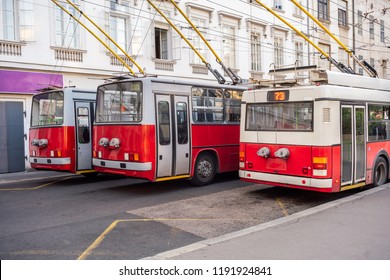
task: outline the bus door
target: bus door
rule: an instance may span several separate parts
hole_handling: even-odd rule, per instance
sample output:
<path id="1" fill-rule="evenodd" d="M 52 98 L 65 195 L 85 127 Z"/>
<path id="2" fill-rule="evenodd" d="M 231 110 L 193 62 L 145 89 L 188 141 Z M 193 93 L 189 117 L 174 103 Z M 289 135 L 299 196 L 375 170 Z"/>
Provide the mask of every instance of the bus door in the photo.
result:
<path id="1" fill-rule="evenodd" d="M 156 127 L 157 131 L 157 178 L 163 177 L 189 174 L 190 166 L 190 145 L 189 132 L 188 97 L 184 96 L 166 95 L 156 95 L 157 125 Z"/>
<path id="2" fill-rule="evenodd" d="M 83 101 L 75 101 L 76 119 L 76 141 L 77 157 L 76 170 L 88 170 L 92 169 L 92 147 L 91 142 L 92 128 L 93 102 Z"/>
<path id="3" fill-rule="evenodd" d="M 343 105 L 341 108 L 342 112 L 341 123 L 341 157 L 342 165 L 341 169 L 342 185 L 353 185 L 365 180 L 366 172 L 366 153 L 365 110 L 365 106 L 347 105 Z"/>

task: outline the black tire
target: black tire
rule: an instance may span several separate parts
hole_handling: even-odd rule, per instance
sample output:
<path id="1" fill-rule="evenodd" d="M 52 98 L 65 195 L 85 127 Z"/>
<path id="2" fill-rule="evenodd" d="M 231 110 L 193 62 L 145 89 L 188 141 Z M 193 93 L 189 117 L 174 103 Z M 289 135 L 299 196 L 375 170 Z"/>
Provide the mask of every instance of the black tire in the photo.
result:
<path id="1" fill-rule="evenodd" d="M 375 165 L 373 172 L 373 186 L 376 187 L 384 184 L 387 182 L 388 172 L 388 166 L 386 161 L 383 157 L 379 157 L 376 162 Z"/>
<path id="2" fill-rule="evenodd" d="M 191 180 L 191 184 L 195 185 L 196 186 L 204 186 L 209 184 L 212 183 L 215 177 L 216 171 L 216 166 L 214 158 L 209 154 L 205 153 L 200 155 L 199 155 L 196 161 L 193 178 Z"/>

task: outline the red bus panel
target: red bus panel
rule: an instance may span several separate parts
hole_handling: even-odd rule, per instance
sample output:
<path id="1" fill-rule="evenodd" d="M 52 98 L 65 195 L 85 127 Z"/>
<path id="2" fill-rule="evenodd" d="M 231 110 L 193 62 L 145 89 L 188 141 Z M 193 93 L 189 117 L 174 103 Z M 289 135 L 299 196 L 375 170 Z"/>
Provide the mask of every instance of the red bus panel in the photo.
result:
<path id="1" fill-rule="evenodd" d="M 214 125 L 210 124 L 206 125 L 196 125 L 192 124 L 192 160 L 193 158 L 192 166 L 195 166 L 195 161 L 198 155 L 201 151 L 208 150 L 215 152 L 218 159 L 219 172 L 224 172 L 237 171 L 239 164 L 239 124 L 225 125 Z"/>
<path id="2" fill-rule="evenodd" d="M 93 134 L 94 139 L 93 150 L 93 159 L 99 163 L 98 165 L 94 164 L 94 169 L 99 172 L 123 175 L 133 177 L 147 179 L 151 181 L 155 180 L 156 143 L 155 141 L 156 137 L 154 125 L 120 125 L 96 125 Z M 110 140 L 116 137 L 120 142 L 119 147 L 115 148 L 108 146 L 99 145 L 99 140 L 104 138 Z M 131 169 L 131 163 L 139 164 L 150 163 L 151 165 L 151 169 L 146 171 L 141 170 L 137 170 L 137 168 Z M 109 166 L 109 161 L 117 162 L 120 168 L 113 168 Z"/>
<path id="3" fill-rule="evenodd" d="M 29 132 L 30 142 L 29 146 L 30 156 L 36 158 L 36 163 L 31 162 L 31 167 L 37 169 L 46 169 L 76 172 L 75 159 L 75 128 L 71 126 L 62 126 L 60 127 L 49 127 L 31 128 Z M 30 143 L 35 139 L 47 139 L 47 146 L 35 146 Z"/>

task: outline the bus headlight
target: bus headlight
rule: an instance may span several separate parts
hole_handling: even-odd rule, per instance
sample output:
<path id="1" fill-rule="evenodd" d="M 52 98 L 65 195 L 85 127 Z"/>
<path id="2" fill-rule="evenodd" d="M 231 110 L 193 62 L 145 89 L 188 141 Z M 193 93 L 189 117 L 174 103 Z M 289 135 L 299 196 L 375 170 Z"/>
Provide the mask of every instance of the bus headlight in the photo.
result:
<path id="1" fill-rule="evenodd" d="M 31 145 L 34 146 L 39 146 L 39 141 L 41 140 L 37 139 L 33 139 L 31 142 Z"/>
<path id="2" fill-rule="evenodd" d="M 278 149 L 274 154 L 276 157 L 283 159 L 287 159 L 289 157 L 290 153 L 288 149 L 286 148 L 282 148 Z"/>
<path id="3" fill-rule="evenodd" d="M 39 146 L 39 147 L 43 148 L 48 146 L 48 140 L 46 139 L 40 139 L 38 144 Z"/>
<path id="4" fill-rule="evenodd" d="M 109 143 L 110 148 L 119 148 L 120 144 L 120 140 L 117 138 L 112 138 Z"/>
<path id="5" fill-rule="evenodd" d="M 109 143 L 109 139 L 107 138 L 102 138 L 100 139 L 98 145 L 99 143 L 99 146 L 107 147 Z"/>
<path id="6" fill-rule="evenodd" d="M 270 154 L 270 149 L 267 147 L 263 147 L 261 148 L 257 151 L 257 155 L 265 158 L 268 158 Z"/>

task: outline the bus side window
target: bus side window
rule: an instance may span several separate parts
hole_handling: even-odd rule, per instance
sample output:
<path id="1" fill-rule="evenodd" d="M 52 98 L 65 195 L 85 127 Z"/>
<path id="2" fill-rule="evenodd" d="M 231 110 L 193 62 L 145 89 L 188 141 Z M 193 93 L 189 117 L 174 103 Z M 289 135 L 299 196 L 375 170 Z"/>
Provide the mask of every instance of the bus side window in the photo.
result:
<path id="1" fill-rule="evenodd" d="M 159 101 L 158 106 L 158 113 L 159 133 L 159 141 L 160 145 L 169 145 L 170 143 L 170 122 L 169 107 L 169 103 L 165 101 Z"/>
<path id="2" fill-rule="evenodd" d="M 84 107 L 80 107 L 78 108 L 77 109 L 77 127 L 78 133 L 77 131 L 78 138 L 78 142 L 81 144 L 85 144 L 90 142 L 90 138 L 89 119 L 89 112 L 88 108 Z"/>

